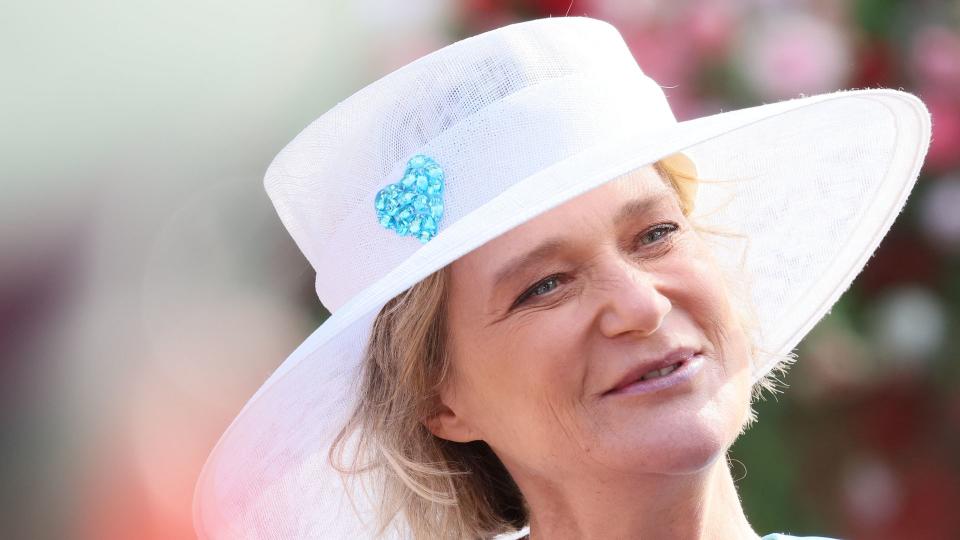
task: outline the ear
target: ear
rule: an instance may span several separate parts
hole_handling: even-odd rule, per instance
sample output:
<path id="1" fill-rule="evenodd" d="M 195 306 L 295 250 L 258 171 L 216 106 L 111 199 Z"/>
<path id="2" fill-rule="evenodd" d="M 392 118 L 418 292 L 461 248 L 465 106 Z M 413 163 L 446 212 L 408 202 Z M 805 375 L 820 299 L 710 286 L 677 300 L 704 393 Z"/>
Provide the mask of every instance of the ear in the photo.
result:
<path id="1" fill-rule="evenodd" d="M 437 406 L 433 414 L 422 420 L 425 427 L 436 437 L 454 442 L 458 442 L 463 443 L 481 439 L 478 435 L 469 425 L 463 417 L 458 415 L 453 409 L 438 400 Z"/>

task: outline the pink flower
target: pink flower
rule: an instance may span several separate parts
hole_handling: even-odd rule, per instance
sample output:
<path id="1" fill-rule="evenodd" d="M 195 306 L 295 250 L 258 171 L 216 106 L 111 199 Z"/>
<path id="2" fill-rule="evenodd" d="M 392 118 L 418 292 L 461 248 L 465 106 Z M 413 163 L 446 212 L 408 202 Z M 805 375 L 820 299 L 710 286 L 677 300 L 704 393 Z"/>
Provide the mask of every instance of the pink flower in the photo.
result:
<path id="1" fill-rule="evenodd" d="M 920 83 L 929 86 L 951 87 L 954 92 L 960 91 L 960 36 L 943 27 L 928 26 L 923 28 L 916 34 L 911 53 L 913 67 Z"/>
<path id="2" fill-rule="evenodd" d="M 956 152 L 960 145 L 960 98 L 947 91 L 938 89 L 920 92 L 931 114 L 932 120 L 932 138 L 925 165 L 929 170 L 943 171 L 960 164 L 960 153 Z"/>
<path id="3" fill-rule="evenodd" d="M 678 22 L 679 30 L 679 35 L 692 41 L 699 53 L 704 56 L 713 57 L 723 56 L 732 39 L 742 4 L 719 0 L 695 0 L 687 6 L 685 16 Z"/>
<path id="4" fill-rule="evenodd" d="M 845 85 L 848 78 L 851 54 L 847 40 L 840 29 L 825 21 L 806 14 L 794 13 L 789 14 L 773 13 L 741 31 L 743 38 L 740 44 L 740 64 L 746 78 L 761 97 L 772 100 L 794 97 L 800 93 L 813 94 L 835 90 Z"/>

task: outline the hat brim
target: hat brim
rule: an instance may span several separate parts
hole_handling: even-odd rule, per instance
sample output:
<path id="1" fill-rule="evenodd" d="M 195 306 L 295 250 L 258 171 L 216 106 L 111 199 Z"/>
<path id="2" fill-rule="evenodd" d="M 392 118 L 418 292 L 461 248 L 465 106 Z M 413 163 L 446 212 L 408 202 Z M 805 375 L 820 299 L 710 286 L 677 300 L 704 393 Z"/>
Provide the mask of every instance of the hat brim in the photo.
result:
<path id="1" fill-rule="evenodd" d="M 363 504 L 363 497 L 350 502 L 336 472 L 326 464 L 327 448 L 352 408 L 360 363 L 373 320 L 385 303 L 428 275 L 501 234 L 605 182 L 680 151 L 693 158 L 700 177 L 719 180 L 698 187 L 696 209 L 710 225 L 749 233 L 749 247 L 742 262 L 752 279 L 763 350 L 788 354 L 841 296 L 865 264 L 902 209 L 918 174 L 930 140 L 930 116 L 923 104 L 911 94 L 893 90 L 857 90 L 814 96 L 737 110 L 678 123 L 653 134 L 640 125 L 631 136 L 601 142 L 588 150 L 538 171 L 450 225 L 385 276 L 338 309 L 291 354 L 251 398 L 214 448 L 199 478 L 194 501 L 194 524 L 201 537 L 363 537 L 371 532 L 354 511 L 353 503 Z M 773 367 L 776 357 L 755 366 L 753 377 L 756 382 Z M 729 259 L 730 254 L 717 252 L 719 260 Z"/>

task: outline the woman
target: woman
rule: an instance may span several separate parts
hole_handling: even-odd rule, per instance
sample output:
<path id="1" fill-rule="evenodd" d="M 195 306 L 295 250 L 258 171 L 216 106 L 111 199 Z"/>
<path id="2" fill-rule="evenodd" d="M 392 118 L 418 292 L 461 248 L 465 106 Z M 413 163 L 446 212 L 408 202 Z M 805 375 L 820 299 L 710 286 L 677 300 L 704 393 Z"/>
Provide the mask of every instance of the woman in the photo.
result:
<path id="1" fill-rule="evenodd" d="M 217 445 L 198 482 L 194 521 L 204 537 L 353 538 L 377 535 L 422 538 L 484 538 L 519 531 L 533 538 L 759 538 L 745 518 L 724 455 L 753 417 L 750 405 L 806 332 L 823 316 L 863 266 L 902 207 L 917 175 L 929 140 L 929 117 L 920 100 L 899 91 L 836 92 L 676 123 L 659 86 L 641 72 L 615 28 L 601 21 L 571 16 L 510 25 L 445 47 L 369 85 L 307 127 L 277 156 L 267 173 L 266 186 L 281 218 L 317 272 L 317 294 L 333 315 L 264 383 Z"/>

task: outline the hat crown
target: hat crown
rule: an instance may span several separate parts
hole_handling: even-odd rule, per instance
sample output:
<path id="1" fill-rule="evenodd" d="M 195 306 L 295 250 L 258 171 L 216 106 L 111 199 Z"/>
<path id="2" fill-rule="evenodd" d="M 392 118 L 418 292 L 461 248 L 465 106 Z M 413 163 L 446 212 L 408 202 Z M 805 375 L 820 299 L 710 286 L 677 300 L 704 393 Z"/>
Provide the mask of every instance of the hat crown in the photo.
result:
<path id="1" fill-rule="evenodd" d="M 422 246 L 415 238 L 401 237 L 379 225 L 374 207 L 376 192 L 399 179 L 409 158 L 419 153 L 430 157 L 442 166 L 447 183 L 444 216 L 439 225 L 439 235 L 459 219 L 529 175 L 645 123 L 652 129 L 676 122 L 660 87 L 642 73 L 619 32 L 607 22 L 581 17 L 562 17 L 517 23 L 464 39 L 420 58 L 361 89 L 309 125 L 280 152 L 267 170 L 264 184 L 284 224 L 317 273 L 317 294 L 331 312 L 380 278 Z"/>

